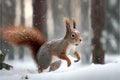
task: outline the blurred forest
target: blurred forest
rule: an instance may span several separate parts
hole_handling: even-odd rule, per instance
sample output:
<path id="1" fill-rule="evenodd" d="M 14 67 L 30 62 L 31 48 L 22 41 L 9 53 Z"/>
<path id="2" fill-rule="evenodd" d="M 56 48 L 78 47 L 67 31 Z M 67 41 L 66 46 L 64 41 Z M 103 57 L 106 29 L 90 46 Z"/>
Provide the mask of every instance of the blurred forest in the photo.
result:
<path id="1" fill-rule="evenodd" d="M 77 27 L 79 30 L 81 34 L 83 41 L 79 48 L 80 53 L 81 57 L 81 62 L 85 64 L 88 64 L 92 62 L 92 59 L 94 63 L 104 63 L 104 55 L 107 54 L 114 54 L 112 55 L 118 54 L 120 55 L 120 6 L 120 0 L 0 0 L 0 26 L 1 28 L 10 25 L 19 25 L 21 24 L 27 26 L 33 26 L 38 28 L 44 35 L 48 41 L 51 40 L 61 38 L 64 36 L 66 30 L 65 29 L 65 25 L 64 20 L 63 22 L 64 17 L 68 17 L 71 22 L 72 18 L 75 18 L 77 22 Z M 13 58 L 14 60 L 14 54 L 18 53 L 19 54 L 19 58 L 22 59 L 24 58 L 24 53 L 28 53 L 27 52 L 23 46 L 19 47 L 14 46 L 8 43 L 2 39 L 2 33 L 0 33 L 0 49 L 3 53 L 8 55 L 8 59 L 12 60 Z M 72 27 L 72 22 L 71 25 Z"/>

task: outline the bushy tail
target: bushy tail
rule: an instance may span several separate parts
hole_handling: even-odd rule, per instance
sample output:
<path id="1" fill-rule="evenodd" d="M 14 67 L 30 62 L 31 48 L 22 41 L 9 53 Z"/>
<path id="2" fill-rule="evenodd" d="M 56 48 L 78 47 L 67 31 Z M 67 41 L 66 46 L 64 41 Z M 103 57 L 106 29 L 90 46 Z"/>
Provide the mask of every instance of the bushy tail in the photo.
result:
<path id="1" fill-rule="evenodd" d="M 25 45 L 29 47 L 30 49 L 31 50 L 32 50 L 33 57 L 36 62 L 37 62 L 37 57 L 36 59 L 37 53 L 38 51 L 41 46 L 45 41 L 44 37 L 43 36 L 37 29 L 28 27 L 20 26 L 15 26 L 17 27 L 13 26 L 9 26 L 4 28 L 3 29 L 3 38 L 10 43 L 17 45 Z"/>

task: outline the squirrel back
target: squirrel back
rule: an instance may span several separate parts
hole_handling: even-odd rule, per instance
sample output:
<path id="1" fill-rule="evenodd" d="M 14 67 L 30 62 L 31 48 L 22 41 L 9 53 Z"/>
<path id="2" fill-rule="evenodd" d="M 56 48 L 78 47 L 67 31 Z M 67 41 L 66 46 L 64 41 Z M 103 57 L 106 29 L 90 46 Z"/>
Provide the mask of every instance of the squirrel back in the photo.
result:
<path id="1" fill-rule="evenodd" d="M 10 26 L 3 28 L 2 32 L 3 36 L 4 39 L 10 43 L 20 46 L 20 45 L 24 45 L 29 47 L 30 49 L 31 51 L 32 49 L 32 54 L 35 61 L 37 64 L 37 57 L 36 59 L 37 53 L 38 51 L 41 46 L 45 41 L 45 40 L 41 32 L 40 32 L 36 29 L 35 28 L 27 27 L 20 25 L 18 26 Z"/>

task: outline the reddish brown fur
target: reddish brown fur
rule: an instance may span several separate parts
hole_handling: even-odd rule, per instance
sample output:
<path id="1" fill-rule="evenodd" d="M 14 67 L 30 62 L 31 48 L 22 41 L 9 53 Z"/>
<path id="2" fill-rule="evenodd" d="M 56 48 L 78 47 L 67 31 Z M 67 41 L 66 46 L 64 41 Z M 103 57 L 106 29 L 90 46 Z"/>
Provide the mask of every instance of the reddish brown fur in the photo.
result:
<path id="1" fill-rule="evenodd" d="M 68 47 L 68 46 L 67 44 L 63 50 L 63 54 L 62 52 L 61 55 L 58 57 L 67 61 L 67 65 L 70 66 L 71 65 L 71 61 L 70 60 L 66 54 L 66 51 Z"/>
<path id="2" fill-rule="evenodd" d="M 67 61 L 67 66 L 69 67 L 71 65 L 71 61 L 70 60 L 67 56 L 66 53 L 62 53 L 59 57 L 59 58 Z"/>
<path id="3" fill-rule="evenodd" d="M 70 23 L 68 18 L 64 18 L 64 20 L 66 24 L 67 27 L 70 27 Z"/>
<path id="4" fill-rule="evenodd" d="M 73 62 L 78 62 L 80 60 L 80 56 L 77 50 L 76 50 L 74 54 L 75 54 L 77 58 L 78 59 Z"/>
<path id="5" fill-rule="evenodd" d="M 66 38 L 69 33 L 71 28 L 70 27 L 70 22 L 68 18 L 64 18 L 64 22 L 66 23 L 66 34 L 64 38 Z"/>
<path id="6" fill-rule="evenodd" d="M 73 17 L 72 22 L 73 20 L 73 28 L 76 29 L 76 21 Z"/>
<path id="7" fill-rule="evenodd" d="M 16 26 L 9 26 L 4 28 L 3 29 L 3 38 L 9 42 L 14 44 L 17 45 L 25 45 L 29 47 L 30 49 L 31 51 L 32 49 L 32 54 L 35 61 L 36 63 L 37 61 L 37 60 L 36 56 L 38 51 L 41 46 L 45 41 L 44 37 L 42 35 L 37 29 L 28 27 L 20 26 L 14 27 Z"/>

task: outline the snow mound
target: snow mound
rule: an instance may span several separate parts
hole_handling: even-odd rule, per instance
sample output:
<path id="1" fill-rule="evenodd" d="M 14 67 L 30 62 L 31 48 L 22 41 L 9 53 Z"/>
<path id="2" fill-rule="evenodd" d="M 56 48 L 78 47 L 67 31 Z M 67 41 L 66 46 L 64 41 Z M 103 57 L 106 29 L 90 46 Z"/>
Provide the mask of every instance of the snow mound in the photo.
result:
<path id="1" fill-rule="evenodd" d="M 46 71 L 42 73 L 37 73 L 37 69 L 34 63 L 34 62 L 29 59 L 22 61 L 17 60 L 12 62 L 8 62 L 8 63 L 13 65 L 14 66 L 13 70 L 7 71 L 8 70 L 4 70 L 0 71 L 0 80 L 9 80 L 7 79 L 12 80 L 120 80 L 120 75 L 119 77 L 120 71 L 120 56 L 116 56 L 112 58 L 108 58 L 109 56 L 105 59 L 107 59 L 106 61 L 110 61 L 109 59 L 111 59 L 112 62 L 107 63 L 103 65 L 94 64 L 86 65 L 82 65 L 81 62 L 76 63 L 72 62 L 75 60 L 72 58 L 71 57 L 72 63 L 73 64 L 69 67 L 66 66 L 66 62 L 64 61 L 62 61 L 62 65 L 61 66 L 58 70 L 51 72 L 46 72 Z"/>

